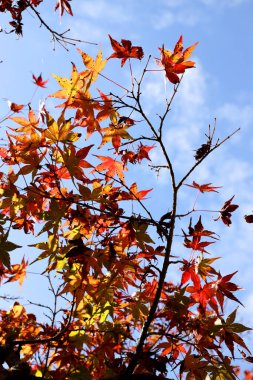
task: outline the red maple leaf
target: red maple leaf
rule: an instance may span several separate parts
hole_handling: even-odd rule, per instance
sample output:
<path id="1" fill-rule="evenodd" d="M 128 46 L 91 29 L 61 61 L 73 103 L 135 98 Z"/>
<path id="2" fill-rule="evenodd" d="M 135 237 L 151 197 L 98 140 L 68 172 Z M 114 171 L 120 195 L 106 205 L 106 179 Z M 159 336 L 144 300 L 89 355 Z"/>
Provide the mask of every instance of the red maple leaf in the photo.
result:
<path id="1" fill-rule="evenodd" d="M 125 116 L 121 116 L 118 121 L 118 124 L 124 124 L 130 126 L 134 125 L 135 121 L 134 120 L 130 118 Z"/>
<path id="2" fill-rule="evenodd" d="M 154 146 L 156 145 L 150 146 L 148 146 L 140 144 L 136 153 L 132 151 L 121 151 L 118 153 L 122 154 L 122 160 L 125 166 L 129 160 L 132 164 L 141 163 L 142 160 L 145 159 L 151 161 L 150 157 L 149 156 L 149 151 L 156 147 Z"/>
<path id="3" fill-rule="evenodd" d="M 230 226 L 232 222 L 231 219 L 232 214 L 231 213 L 235 211 L 239 206 L 231 203 L 234 197 L 234 196 L 224 203 L 224 204 L 220 211 L 220 214 L 218 218 L 214 219 L 216 221 L 220 219 L 222 220 L 225 225 Z"/>
<path id="4" fill-rule="evenodd" d="M 191 261 L 183 260 L 184 263 L 183 266 L 179 269 L 183 272 L 181 280 L 181 285 L 183 285 L 191 279 L 194 284 L 194 286 L 200 286 L 200 279 L 197 273 L 196 272 L 196 265 L 195 260 Z"/>
<path id="5" fill-rule="evenodd" d="M 200 185 L 194 181 L 193 181 L 192 185 L 186 184 L 184 185 L 189 187 L 196 188 L 198 190 L 202 193 L 207 192 L 219 192 L 216 190 L 214 189 L 220 188 L 222 187 L 212 186 L 211 187 L 212 183 L 208 183 L 206 184 Z"/>
<path id="6" fill-rule="evenodd" d="M 132 42 L 128 40 L 122 39 L 121 41 L 121 45 L 118 41 L 114 40 L 109 34 L 109 36 L 114 53 L 108 58 L 108 60 L 112 58 L 118 58 L 122 59 L 121 63 L 121 67 L 123 67 L 125 63 L 128 58 L 136 58 L 140 60 L 142 59 L 144 55 L 142 47 L 138 46 L 132 46 Z"/>
<path id="7" fill-rule="evenodd" d="M 17 113 L 24 108 L 24 105 L 20 105 L 13 102 L 8 101 L 8 105 L 11 111 L 12 111 L 16 113 Z"/>
<path id="8" fill-rule="evenodd" d="M 191 293 L 192 297 L 192 299 L 195 303 L 199 303 L 202 307 L 205 310 L 208 304 L 214 309 L 217 310 L 217 303 L 215 298 L 216 294 L 216 290 L 212 283 L 208 283 L 203 286 L 199 283 L 199 284 L 192 286 L 188 286 L 186 289 L 187 292 Z"/>
<path id="9" fill-rule="evenodd" d="M 42 76 L 42 74 L 41 74 L 37 77 L 33 74 L 32 76 L 34 81 L 32 82 L 35 84 L 40 87 L 41 87 L 45 88 L 45 84 L 49 81 L 47 80 L 43 81 Z"/>
<path id="10" fill-rule="evenodd" d="M 201 216 L 194 227 L 194 229 L 191 225 L 191 220 L 188 228 L 189 229 L 189 233 L 187 234 L 183 231 L 185 237 L 184 242 L 184 246 L 193 250 L 195 250 L 208 253 L 205 249 L 205 247 L 209 246 L 209 245 L 214 243 L 212 242 L 201 242 L 201 238 L 202 236 L 206 236 L 215 239 L 217 238 L 213 236 L 215 234 L 211 231 L 205 230 L 203 226 L 201 220 Z M 191 240 L 187 237 L 192 237 L 192 240 Z"/>
<path id="11" fill-rule="evenodd" d="M 72 16 L 73 16 L 72 8 L 71 7 L 69 3 L 72 0 L 57 0 L 55 8 L 56 11 L 59 7 L 60 15 L 61 16 L 62 16 L 64 12 L 65 11 Z"/>
<path id="12" fill-rule="evenodd" d="M 178 74 L 182 74 L 186 71 L 184 70 L 195 67 L 195 62 L 186 60 L 190 57 L 198 42 L 184 50 L 183 49 L 183 39 L 181 35 L 179 39 L 176 44 L 173 52 L 167 50 L 163 47 L 158 49 L 161 51 L 161 59 L 156 59 L 157 64 L 163 67 L 166 73 L 166 76 L 171 83 L 175 84 L 179 82 Z"/>
<path id="13" fill-rule="evenodd" d="M 239 303 L 243 306 L 243 305 L 233 293 L 234 292 L 240 290 L 241 288 L 234 283 L 230 282 L 230 280 L 237 272 L 237 271 L 222 277 L 220 273 L 218 274 L 218 278 L 216 282 L 217 292 L 217 298 L 222 309 L 223 309 L 224 297 L 224 296 Z"/>
<path id="14" fill-rule="evenodd" d="M 209 253 L 204 249 L 208 246 L 214 243 L 215 242 L 200 242 L 200 238 L 199 237 L 195 237 L 191 240 L 186 237 L 185 237 L 184 241 L 184 245 L 186 248 L 190 248 L 195 251 L 196 250 L 202 252 Z"/>

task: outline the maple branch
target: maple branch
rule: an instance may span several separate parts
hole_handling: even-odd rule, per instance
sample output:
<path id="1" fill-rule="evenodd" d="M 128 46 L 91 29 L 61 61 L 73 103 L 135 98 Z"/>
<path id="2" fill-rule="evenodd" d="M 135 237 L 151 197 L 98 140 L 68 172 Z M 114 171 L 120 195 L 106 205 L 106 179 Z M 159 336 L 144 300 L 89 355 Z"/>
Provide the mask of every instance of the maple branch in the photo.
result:
<path id="1" fill-rule="evenodd" d="M 160 125 L 158 130 L 159 136 L 159 137 L 162 141 L 162 136 L 164 123 L 168 114 L 168 113 L 170 110 L 171 105 L 177 92 L 181 82 L 182 82 L 183 76 L 184 75 L 182 75 L 177 85 L 174 86 L 174 90 L 172 95 L 168 103 L 164 113 L 163 116 L 160 116 Z"/>
<path id="2" fill-rule="evenodd" d="M 122 219 L 130 221 L 130 220 L 134 220 L 148 224 L 154 225 L 155 226 L 164 225 L 165 228 L 166 226 L 166 222 L 156 221 L 152 216 L 152 214 L 150 218 L 140 216 L 140 215 L 135 216 L 133 215 L 127 216 L 129 215 L 120 215 L 119 218 Z M 56 196 L 53 197 L 44 190 L 44 192 L 40 189 L 33 183 L 30 184 L 34 188 L 32 189 L 30 188 L 31 191 L 48 199 L 53 199 L 57 201 L 65 201 L 66 203 L 70 203 L 70 200 L 64 197 L 64 195 L 61 199 Z M 74 204 L 79 205 L 98 212 L 101 214 L 101 209 L 98 207 L 94 206 L 94 204 L 91 205 L 86 202 L 84 202 L 76 200 L 77 201 L 71 202 Z M 107 210 L 103 210 L 103 212 L 102 213 L 108 216 L 115 217 L 115 213 L 111 211 Z M 17 186 L 18 189 L 25 190 L 18 186 Z M 116 179 L 113 180 L 117 181 Z M 132 192 L 131 193 L 134 195 Z"/>
<path id="3" fill-rule="evenodd" d="M 140 87 L 141 82 L 138 83 L 137 95 L 135 95 L 132 91 L 132 95 L 135 100 L 136 100 L 138 107 L 139 108 L 135 108 L 137 112 L 139 112 L 145 120 L 147 124 L 150 128 L 156 140 L 159 144 L 163 154 L 165 158 L 168 165 L 169 170 L 172 183 L 172 188 L 175 189 L 176 185 L 174 171 L 172 164 L 160 134 L 158 133 L 153 125 L 150 120 L 145 113 L 142 107 L 140 99 L 141 94 Z M 169 107 L 174 97 L 172 97 L 171 101 L 166 109 L 164 114 L 164 118 L 162 118 L 160 124 L 161 128 L 163 124 L 169 110 Z"/>
<path id="4" fill-rule="evenodd" d="M 160 123 L 160 132 L 157 133 L 155 129 L 143 110 L 140 101 L 140 82 L 138 86 L 137 94 L 135 98 L 137 102 L 139 108 L 139 112 L 144 118 L 149 126 L 155 137 L 160 146 L 168 165 L 169 173 L 170 173 L 173 197 L 169 233 L 166 237 L 167 242 L 164 259 L 161 272 L 160 273 L 157 289 L 154 298 L 153 302 L 150 308 L 149 313 L 145 322 L 144 322 L 142 330 L 137 344 L 135 353 L 133 357 L 128 366 L 123 378 L 125 380 L 133 373 L 143 349 L 144 344 L 147 337 L 148 331 L 153 320 L 159 303 L 163 287 L 167 273 L 169 267 L 171 263 L 170 259 L 171 255 L 171 251 L 176 218 L 177 198 L 177 193 L 178 189 L 176 186 L 175 176 L 173 166 L 162 139 L 162 130 L 163 124 L 169 111 L 170 106 L 173 100 L 180 82 L 179 82 L 178 86 L 174 88 L 174 93 L 165 111 Z"/>
<path id="5" fill-rule="evenodd" d="M 119 87 L 123 89 L 128 93 L 130 91 L 127 89 L 126 88 L 115 81 L 109 78 L 103 74 L 102 74 L 99 72 L 98 71 L 98 75 L 102 77 L 108 81 L 109 81 Z"/>
<path id="6" fill-rule="evenodd" d="M 153 225 L 157 225 L 157 223 L 152 216 L 152 215 L 150 212 L 143 203 L 131 190 L 122 180 L 119 180 L 112 176 L 108 175 L 109 174 L 99 172 L 97 169 L 94 169 L 99 175 L 103 175 L 104 177 L 108 177 L 112 179 L 114 181 L 118 183 L 122 186 L 126 188 L 127 190 L 135 199 L 141 206 L 149 216 L 151 221 L 155 224 Z"/>
<path id="7" fill-rule="evenodd" d="M 124 104 L 126 108 L 127 107 L 140 114 L 146 122 L 152 132 L 154 137 L 150 138 L 152 141 L 156 141 L 158 142 L 160 146 L 164 156 L 168 164 L 168 166 L 170 173 L 173 188 L 176 187 L 174 172 L 171 162 L 164 145 L 161 137 L 145 113 L 142 107 L 140 100 L 141 93 L 140 89 L 140 85 L 143 78 L 142 76 L 142 78 L 137 84 L 138 88 L 137 90 L 137 94 L 135 95 L 134 91 L 131 92 L 132 96 L 127 96 L 131 98 L 137 103 L 135 105 L 129 104 L 122 100 L 119 96 L 111 94 L 118 100 L 119 104 Z M 169 108 L 173 99 L 174 99 L 175 94 L 171 99 L 168 106 L 165 111 L 164 120 L 162 118 L 161 123 L 163 126 L 163 123 L 165 119 L 169 110 Z"/>
<path id="8" fill-rule="evenodd" d="M 66 331 L 68 331 L 68 329 L 69 325 L 70 325 L 74 310 L 75 305 L 76 305 L 74 301 L 75 299 L 75 295 L 76 291 L 73 292 L 73 297 L 68 319 L 66 324 L 63 328 L 62 330 L 61 330 L 52 337 L 48 338 L 27 339 L 25 340 L 17 339 L 12 341 L 11 344 L 14 345 L 19 345 L 20 347 L 24 345 L 31 344 L 44 344 L 59 340 Z"/>
<path id="9" fill-rule="evenodd" d="M 39 303 L 33 302 L 29 300 L 28 299 L 29 304 L 35 306 L 48 309 L 53 315 L 53 309 L 50 307 L 46 305 Z"/>
<path id="10" fill-rule="evenodd" d="M 170 260 L 174 229 L 175 227 L 175 219 L 177 203 L 177 190 L 173 185 L 173 205 L 171 215 L 171 225 L 169 231 L 169 235 L 165 238 L 167 238 L 167 244 L 165 252 L 165 256 L 164 260 L 160 274 L 157 288 L 152 305 L 151 306 L 146 320 L 143 325 L 142 331 L 138 340 L 135 353 L 132 358 L 123 376 L 123 380 L 127 380 L 133 372 L 135 368 L 138 363 L 139 358 L 142 353 L 143 348 L 145 341 L 147 337 L 148 331 L 153 320 L 159 303 L 163 287 L 167 272 L 170 264 Z M 172 169 L 172 176 L 174 173 Z"/>
<path id="11" fill-rule="evenodd" d="M 0 299 L 2 299 L 7 302 L 10 301 L 15 301 L 19 299 L 20 299 L 20 297 L 5 295 L 0 295 Z"/>
<path id="12" fill-rule="evenodd" d="M 54 296 L 54 305 L 52 311 L 52 315 L 51 326 L 52 330 L 54 328 L 55 320 L 57 313 L 57 299 L 59 291 L 60 291 L 61 286 L 60 284 L 55 292 L 52 282 L 49 274 L 48 276 L 48 280 L 50 285 L 50 289 Z M 47 350 L 45 360 L 45 364 L 42 376 L 44 378 L 48 368 L 48 364 L 51 346 L 51 342 L 49 342 L 47 348 Z M 73 303 L 72 307 L 74 304 L 74 299 L 73 298 Z M 70 315 L 71 317 L 71 312 Z M 69 322 L 70 324 L 70 321 Z"/>
<path id="13" fill-rule="evenodd" d="M 171 333 L 163 332 L 160 331 L 156 332 L 151 332 L 147 333 L 147 336 L 157 336 L 168 337 L 172 339 L 173 340 L 181 341 L 187 344 L 187 345 L 194 346 L 192 347 L 196 348 L 196 344 L 192 342 L 189 341 L 189 336 L 187 335 L 184 336 L 186 337 L 179 336 L 179 334 L 175 335 Z"/>
<path id="14" fill-rule="evenodd" d="M 218 140 L 214 146 L 210 148 L 210 150 L 193 165 L 193 166 L 179 182 L 176 187 L 178 189 L 182 186 L 185 181 L 190 175 L 205 159 L 207 157 L 215 150 L 223 144 L 241 129 L 239 128 L 238 128 L 230 134 L 221 141 Z"/>
<path id="15" fill-rule="evenodd" d="M 126 143 L 122 143 L 121 142 L 120 147 L 135 143 L 135 142 L 140 141 L 146 140 L 149 141 L 157 141 L 154 137 L 150 137 L 142 136 L 138 138 L 134 138 L 133 140 L 125 142 Z M 113 148 L 112 148 L 108 150 L 113 150 Z"/>
<path id="16" fill-rule="evenodd" d="M 75 46 L 77 42 L 78 43 L 86 43 L 92 45 L 98 45 L 97 43 L 80 40 L 76 39 L 66 36 L 66 34 L 71 30 L 69 29 L 61 33 L 58 32 L 54 30 L 46 23 L 37 10 L 32 4 L 30 1 L 27 1 L 28 5 L 29 8 L 34 12 L 36 16 L 39 20 L 41 24 L 42 25 L 49 31 L 52 36 L 52 40 L 54 43 L 54 51 L 55 49 L 55 42 L 59 43 L 64 49 L 68 51 L 67 47 L 65 45 L 67 44 Z"/>

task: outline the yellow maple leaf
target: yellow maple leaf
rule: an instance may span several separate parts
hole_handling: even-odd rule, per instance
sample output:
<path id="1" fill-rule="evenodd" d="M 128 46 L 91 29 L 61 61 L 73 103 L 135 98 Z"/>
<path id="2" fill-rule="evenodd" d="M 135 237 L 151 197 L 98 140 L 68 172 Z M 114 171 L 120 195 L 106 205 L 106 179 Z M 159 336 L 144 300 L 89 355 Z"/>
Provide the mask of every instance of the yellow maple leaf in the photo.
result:
<path id="1" fill-rule="evenodd" d="M 95 59 L 94 59 L 86 53 L 79 49 L 76 50 L 81 54 L 83 62 L 85 66 L 88 70 L 89 74 L 89 85 L 96 81 L 99 74 L 103 69 L 107 61 L 108 60 L 103 60 L 102 51 L 100 50 L 97 55 Z"/>

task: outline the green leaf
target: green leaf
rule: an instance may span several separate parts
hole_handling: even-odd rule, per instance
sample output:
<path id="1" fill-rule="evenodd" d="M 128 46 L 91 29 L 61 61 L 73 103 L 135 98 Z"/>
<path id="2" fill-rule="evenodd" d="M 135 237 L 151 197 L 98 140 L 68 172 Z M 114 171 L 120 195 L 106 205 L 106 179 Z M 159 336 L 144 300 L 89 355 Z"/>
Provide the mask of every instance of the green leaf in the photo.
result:
<path id="1" fill-rule="evenodd" d="M 139 306 L 140 311 L 146 316 L 148 315 L 149 311 L 148 307 L 145 305 L 140 303 Z"/>
<path id="2" fill-rule="evenodd" d="M 154 243 L 154 242 L 151 238 L 146 232 L 148 225 L 147 224 L 143 224 L 139 225 L 136 221 L 134 224 L 135 235 L 140 247 L 143 249 L 145 249 L 144 243 Z"/>
<path id="3" fill-rule="evenodd" d="M 83 345 L 87 338 L 85 331 L 79 330 L 75 331 L 71 331 L 69 335 L 69 338 L 70 342 L 74 344 L 78 349 L 80 349 L 84 346 Z"/>
<path id="4" fill-rule="evenodd" d="M 6 236 L 2 236 L 0 242 L 0 259 L 5 266 L 9 269 L 11 268 L 10 265 L 11 265 L 10 261 L 10 257 L 9 252 L 22 247 L 20 246 L 7 240 L 6 241 Z"/>
<path id="5" fill-rule="evenodd" d="M 2 261 L 3 265 L 7 267 L 9 269 L 11 269 L 10 258 L 10 256 L 8 252 L 4 251 L 0 251 L 0 260 Z"/>
<path id="6" fill-rule="evenodd" d="M 230 326 L 231 330 L 233 330 L 233 332 L 240 333 L 244 332 L 245 331 L 252 330 L 252 328 L 247 327 L 239 323 L 235 323 L 231 325 Z"/>
<path id="7" fill-rule="evenodd" d="M 9 252 L 10 251 L 12 251 L 18 248 L 22 248 L 22 246 L 16 244 L 9 241 L 1 241 L 0 244 L 0 250 L 5 250 Z"/>
<path id="8" fill-rule="evenodd" d="M 109 301 L 107 301 L 104 306 L 100 317 L 100 323 L 101 323 L 105 322 L 112 308 L 111 303 L 110 305 Z"/>
<path id="9" fill-rule="evenodd" d="M 237 308 L 227 317 L 226 322 L 227 325 L 231 325 L 235 320 L 237 311 L 238 308 Z"/>
<path id="10" fill-rule="evenodd" d="M 242 347 L 246 350 L 251 354 L 251 352 L 246 345 L 243 339 L 238 335 L 234 333 L 232 335 L 234 342 L 241 346 Z"/>
<path id="11" fill-rule="evenodd" d="M 69 375 L 69 378 L 78 380 L 82 379 L 83 380 L 92 380 L 92 378 L 89 371 L 84 367 L 79 367 L 75 372 Z"/>

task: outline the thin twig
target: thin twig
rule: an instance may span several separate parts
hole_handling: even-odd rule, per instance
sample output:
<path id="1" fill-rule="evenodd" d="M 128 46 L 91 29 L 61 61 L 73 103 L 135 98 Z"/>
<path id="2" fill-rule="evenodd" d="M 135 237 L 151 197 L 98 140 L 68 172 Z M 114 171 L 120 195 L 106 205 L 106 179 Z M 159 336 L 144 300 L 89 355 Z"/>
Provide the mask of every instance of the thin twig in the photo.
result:
<path id="1" fill-rule="evenodd" d="M 29 8 L 34 12 L 36 16 L 39 20 L 42 25 L 49 31 L 52 36 L 52 41 L 55 42 L 59 43 L 65 50 L 68 50 L 65 45 L 67 44 L 75 46 L 77 42 L 78 43 L 85 43 L 93 45 L 98 45 L 97 43 L 86 41 L 80 40 L 66 36 L 66 34 L 71 30 L 69 29 L 61 33 L 58 32 L 52 29 L 44 20 L 41 16 L 40 14 L 34 6 L 29 2 Z"/>

